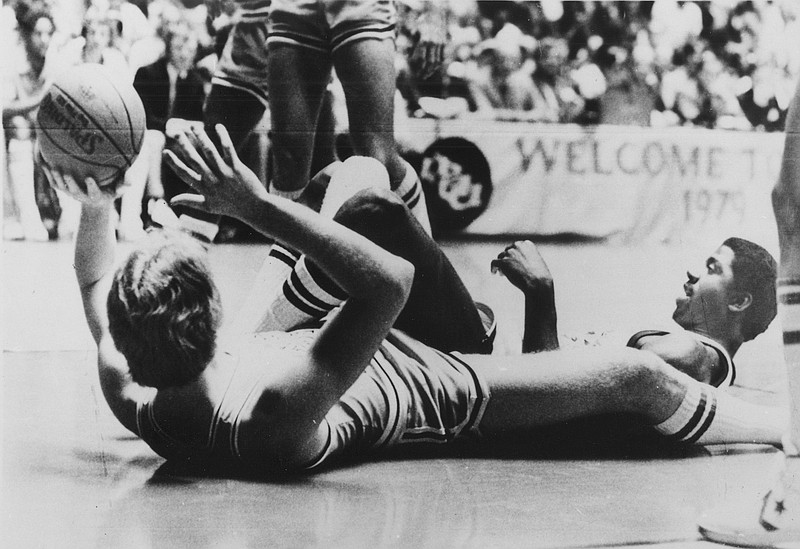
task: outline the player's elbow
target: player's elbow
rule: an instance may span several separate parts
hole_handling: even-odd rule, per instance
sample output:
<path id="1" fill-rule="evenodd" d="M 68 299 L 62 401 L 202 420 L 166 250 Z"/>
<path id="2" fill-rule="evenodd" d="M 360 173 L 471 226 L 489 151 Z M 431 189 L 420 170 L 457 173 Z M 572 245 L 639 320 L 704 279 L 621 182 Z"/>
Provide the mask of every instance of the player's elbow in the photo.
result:
<path id="1" fill-rule="evenodd" d="M 412 263 L 396 255 L 391 264 L 387 270 L 387 276 L 381 292 L 384 298 L 398 304 L 402 307 L 408 298 L 412 288 L 415 274 L 415 269 Z"/>

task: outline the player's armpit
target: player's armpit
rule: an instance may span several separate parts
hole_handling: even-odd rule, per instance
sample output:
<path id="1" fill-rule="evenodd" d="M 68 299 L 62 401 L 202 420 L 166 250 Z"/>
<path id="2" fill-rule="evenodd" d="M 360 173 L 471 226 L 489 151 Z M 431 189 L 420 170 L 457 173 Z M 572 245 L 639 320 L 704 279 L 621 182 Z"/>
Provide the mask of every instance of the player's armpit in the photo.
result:
<path id="1" fill-rule="evenodd" d="M 113 414 L 125 428 L 138 435 L 136 416 L 138 403 L 149 398 L 156 389 L 143 387 L 133 382 L 130 376 L 126 359 L 117 349 L 110 335 L 107 332 L 98 345 L 98 369 L 100 386 L 106 401 Z"/>

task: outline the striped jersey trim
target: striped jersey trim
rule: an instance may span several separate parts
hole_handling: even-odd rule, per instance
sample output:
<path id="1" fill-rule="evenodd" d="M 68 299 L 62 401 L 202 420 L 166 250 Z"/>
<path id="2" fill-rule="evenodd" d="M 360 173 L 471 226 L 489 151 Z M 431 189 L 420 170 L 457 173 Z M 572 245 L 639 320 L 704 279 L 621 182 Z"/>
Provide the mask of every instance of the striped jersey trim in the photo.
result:
<path id="1" fill-rule="evenodd" d="M 374 29 L 356 28 L 338 35 L 330 43 L 331 51 L 335 52 L 340 48 L 345 45 L 356 41 L 368 39 L 386 40 L 395 38 L 395 25 L 393 24 L 382 28 Z"/>
<path id="2" fill-rule="evenodd" d="M 301 37 L 293 33 L 284 32 L 272 30 L 268 36 L 266 41 L 267 45 L 280 44 L 290 45 L 313 50 L 319 52 L 328 54 L 331 51 L 327 43 L 323 41 L 304 36 Z"/>
<path id="3" fill-rule="evenodd" d="M 213 76 L 211 81 L 212 85 L 220 86 L 237 89 L 248 93 L 267 106 L 269 105 L 267 93 L 260 87 L 240 79 L 226 75 L 217 74 Z"/>
<path id="4" fill-rule="evenodd" d="M 381 384 L 381 387 L 391 387 L 393 394 L 384 394 L 388 408 L 387 421 L 386 428 L 373 447 L 378 448 L 389 445 L 394 439 L 400 425 L 400 413 L 403 408 L 403 403 L 398 387 L 401 383 L 396 374 L 390 360 L 386 355 L 385 349 L 380 348 L 373 359 L 376 366 L 376 371 L 380 373 L 384 379 L 385 384 Z"/>

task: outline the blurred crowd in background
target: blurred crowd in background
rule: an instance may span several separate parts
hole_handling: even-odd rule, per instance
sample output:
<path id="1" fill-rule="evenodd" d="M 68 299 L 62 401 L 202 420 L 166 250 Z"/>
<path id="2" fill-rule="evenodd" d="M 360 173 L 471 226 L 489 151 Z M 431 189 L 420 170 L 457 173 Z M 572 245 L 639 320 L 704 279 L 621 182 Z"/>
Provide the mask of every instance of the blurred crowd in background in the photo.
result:
<path id="1" fill-rule="evenodd" d="M 448 62 L 437 78 L 424 82 L 413 81 L 413 67 L 401 67 L 399 85 L 413 114 L 419 107 L 419 97 L 460 98 L 466 102 L 465 111 L 503 118 L 542 122 L 627 124 L 657 127 L 683 125 L 711 128 L 781 130 L 800 66 L 800 34 L 798 26 L 799 4 L 790 0 L 737 0 L 628 2 L 602 1 L 480 2 L 451 0 L 452 13 Z M 409 41 L 400 39 L 400 52 Z"/>
<path id="2" fill-rule="evenodd" d="M 398 1 L 402 23 L 397 34 L 398 115 L 413 118 L 469 117 L 536 123 L 619 124 L 662 127 L 679 126 L 744 130 L 781 131 L 800 65 L 800 4 L 794 0 L 737 0 L 628 2 L 543 0 L 539 2 L 448 0 L 450 28 L 445 66 L 434 76 L 420 80 L 408 54 L 414 39 L 416 0 Z M 206 5 L 197 0 L 4 0 L 0 21 L 0 66 L 7 175 L 4 187 L 4 237 L 43 240 L 71 236 L 77 222 L 78 207 L 49 189 L 32 161 L 36 106 L 56 72 L 83 62 L 100 63 L 132 83 L 143 70 L 166 58 L 172 72 L 190 73 L 206 93 L 229 27 L 238 17 L 234 0 L 221 1 L 221 14 L 211 21 Z M 140 206 L 121 207 L 121 234 L 134 238 L 141 233 Z"/>

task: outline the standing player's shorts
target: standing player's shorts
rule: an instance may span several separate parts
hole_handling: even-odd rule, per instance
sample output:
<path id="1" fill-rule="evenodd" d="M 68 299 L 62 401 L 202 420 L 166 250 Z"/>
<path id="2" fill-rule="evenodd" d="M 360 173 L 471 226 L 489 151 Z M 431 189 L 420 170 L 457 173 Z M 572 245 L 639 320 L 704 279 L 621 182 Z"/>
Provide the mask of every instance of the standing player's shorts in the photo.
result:
<path id="1" fill-rule="evenodd" d="M 396 330 L 392 330 L 365 371 L 323 419 L 328 428 L 328 438 L 326 447 L 319 456 L 304 468 L 313 469 L 333 458 L 361 457 L 400 445 L 424 443 L 443 444 L 459 439 L 480 437 L 480 423 L 490 398 L 490 391 L 487 381 L 456 353 L 443 353 L 419 342 Z"/>
<path id="2" fill-rule="evenodd" d="M 268 44 L 289 44 L 329 54 L 346 44 L 365 39 L 394 39 L 397 19 L 396 7 L 393 0 L 273 0 L 271 5 L 269 35 L 267 39 Z"/>
<path id="3" fill-rule="evenodd" d="M 251 94 L 268 107 L 267 68 L 267 14 L 263 13 L 258 16 L 243 17 L 232 28 L 219 59 L 212 80 L 212 85 L 235 88 Z"/>

